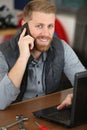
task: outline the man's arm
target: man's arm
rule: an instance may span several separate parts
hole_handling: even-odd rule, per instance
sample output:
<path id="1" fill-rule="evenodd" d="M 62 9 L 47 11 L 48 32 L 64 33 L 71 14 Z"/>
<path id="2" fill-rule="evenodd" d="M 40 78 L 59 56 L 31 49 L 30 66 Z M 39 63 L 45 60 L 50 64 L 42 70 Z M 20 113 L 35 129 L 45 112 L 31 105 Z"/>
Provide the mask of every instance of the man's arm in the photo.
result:
<path id="1" fill-rule="evenodd" d="M 73 50 L 70 46 L 70 44 L 69 46 L 66 42 L 62 41 L 62 44 L 64 48 L 64 72 L 66 76 L 67 76 L 70 81 L 73 87 L 74 83 L 74 81 L 75 73 L 83 71 L 87 70 L 86 69 L 82 64 L 77 56 Z"/>
<path id="2" fill-rule="evenodd" d="M 20 54 L 15 64 L 8 73 L 8 67 L 4 57 L 1 52 L 0 57 L 0 109 L 4 109 L 14 101 L 17 97 L 20 91 L 20 85 L 25 71 L 27 63 L 28 60 L 30 55 L 29 45 L 30 43 L 31 47 L 30 49 L 34 48 L 33 47 L 33 40 L 34 42 L 33 38 L 28 35 L 26 37 L 25 34 L 26 30 L 24 29 L 21 35 L 18 43 L 19 49 Z"/>
<path id="3" fill-rule="evenodd" d="M 0 51 L 0 110 L 5 109 L 10 103 L 11 105 L 11 102 L 15 100 L 18 95 L 20 91 L 20 90 L 16 88 L 9 78 L 7 74 L 8 72 L 8 66 L 2 53 Z"/>
<path id="4" fill-rule="evenodd" d="M 62 41 L 62 44 L 64 48 L 64 64 L 65 62 L 64 67 L 64 72 L 70 81 L 73 87 L 74 83 L 75 73 L 83 71 L 87 70 L 86 69 L 82 64 L 77 56 L 73 50 L 66 42 Z M 71 105 L 72 103 L 73 94 L 68 94 L 64 100 L 62 102 L 57 108 L 59 110 L 60 110 L 65 107 Z"/>
<path id="5" fill-rule="evenodd" d="M 27 62 L 28 61 L 24 59 L 26 58 L 21 58 L 19 57 L 15 64 L 9 72 L 8 73 L 8 68 L 7 63 L 6 63 L 3 55 L 0 55 L 0 62 L 1 60 L 0 65 L 0 109 L 4 109 L 16 99 L 20 91 L 20 86 L 24 72 L 26 67 Z"/>
<path id="6" fill-rule="evenodd" d="M 19 49 L 19 53 L 20 53 L 16 63 L 15 64 L 11 70 L 9 71 L 8 76 L 16 87 L 19 88 L 20 88 L 20 85 L 25 71 L 28 60 L 30 56 L 30 49 L 33 49 L 34 43 L 33 44 L 34 40 L 31 36 L 28 35 L 26 36 L 25 37 L 26 29 L 24 29 L 20 36 L 18 43 Z M 29 48 L 30 45 L 31 48 Z"/>

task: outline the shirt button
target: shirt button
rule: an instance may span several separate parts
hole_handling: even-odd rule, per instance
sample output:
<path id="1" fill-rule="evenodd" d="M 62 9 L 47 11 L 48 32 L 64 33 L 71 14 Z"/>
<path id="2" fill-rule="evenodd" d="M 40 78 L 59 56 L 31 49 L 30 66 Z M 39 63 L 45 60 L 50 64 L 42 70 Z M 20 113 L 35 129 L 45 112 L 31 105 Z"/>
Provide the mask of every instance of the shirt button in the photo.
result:
<path id="1" fill-rule="evenodd" d="M 40 84 L 40 81 L 38 81 L 38 84 Z"/>
<path id="2" fill-rule="evenodd" d="M 37 65 L 37 69 L 39 66 L 40 65 Z"/>

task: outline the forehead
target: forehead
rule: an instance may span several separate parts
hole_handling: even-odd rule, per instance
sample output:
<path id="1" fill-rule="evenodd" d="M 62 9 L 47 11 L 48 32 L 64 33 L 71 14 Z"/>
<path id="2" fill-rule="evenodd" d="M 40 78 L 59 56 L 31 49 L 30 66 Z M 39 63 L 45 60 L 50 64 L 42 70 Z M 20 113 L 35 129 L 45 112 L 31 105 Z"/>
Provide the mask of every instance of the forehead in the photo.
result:
<path id="1" fill-rule="evenodd" d="M 55 14 L 51 13 L 47 13 L 39 12 L 33 12 L 32 15 L 32 19 L 30 20 L 36 23 L 54 23 L 55 21 Z"/>

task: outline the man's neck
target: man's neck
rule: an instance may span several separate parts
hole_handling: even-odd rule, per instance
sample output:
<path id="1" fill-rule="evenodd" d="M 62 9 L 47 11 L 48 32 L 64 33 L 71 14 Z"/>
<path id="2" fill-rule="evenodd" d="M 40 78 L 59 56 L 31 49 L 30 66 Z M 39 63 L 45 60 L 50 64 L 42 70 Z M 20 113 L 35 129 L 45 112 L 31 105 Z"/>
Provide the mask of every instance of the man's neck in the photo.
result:
<path id="1" fill-rule="evenodd" d="M 32 55 L 37 61 L 39 59 L 42 53 L 43 52 L 40 52 L 36 50 L 32 50 L 31 55 L 32 53 Z"/>

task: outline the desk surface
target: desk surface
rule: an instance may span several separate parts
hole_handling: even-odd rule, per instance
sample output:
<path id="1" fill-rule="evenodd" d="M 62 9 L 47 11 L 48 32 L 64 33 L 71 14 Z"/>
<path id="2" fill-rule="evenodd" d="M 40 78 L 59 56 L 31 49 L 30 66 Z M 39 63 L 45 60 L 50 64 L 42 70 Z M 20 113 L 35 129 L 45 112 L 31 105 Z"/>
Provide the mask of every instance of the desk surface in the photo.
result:
<path id="1" fill-rule="evenodd" d="M 25 122 L 24 123 L 25 126 L 27 130 L 37 130 L 39 129 L 35 123 L 35 121 L 39 122 L 40 124 L 44 124 L 46 126 L 51 130 L 69 130 L 68 128 L 62 127 L 62 126 L 55 123 L 50 122 L 43 119 L 37 118 L 33 116 L 32 112 L 36 110 L 40 110 L 39 109 L 48 107 L 53 105 L 57 105 L 64 99 L 66 95 L 72 91 L 72 89 L 68 89 L 68 90 L 47 95 L 48 96 L 43 96 L 39 97 L 29 100 L 21 102 L 14 104 L 13 104 L 6 109 L 7 110 L 0 111 L 0 127 L 3 126 L 4 126 L 15 121 L 16 119 L 16 115 L 22 114 L 24 116 L 29 117 L 29 120 Z M 83 125 L 77 127 L 71 129 L 73 130 L 87 130 L 87 124 Z M 15 126 L 10 128 L 8 129 L 10 130 L 18 130 L 18 125 Z"/>

